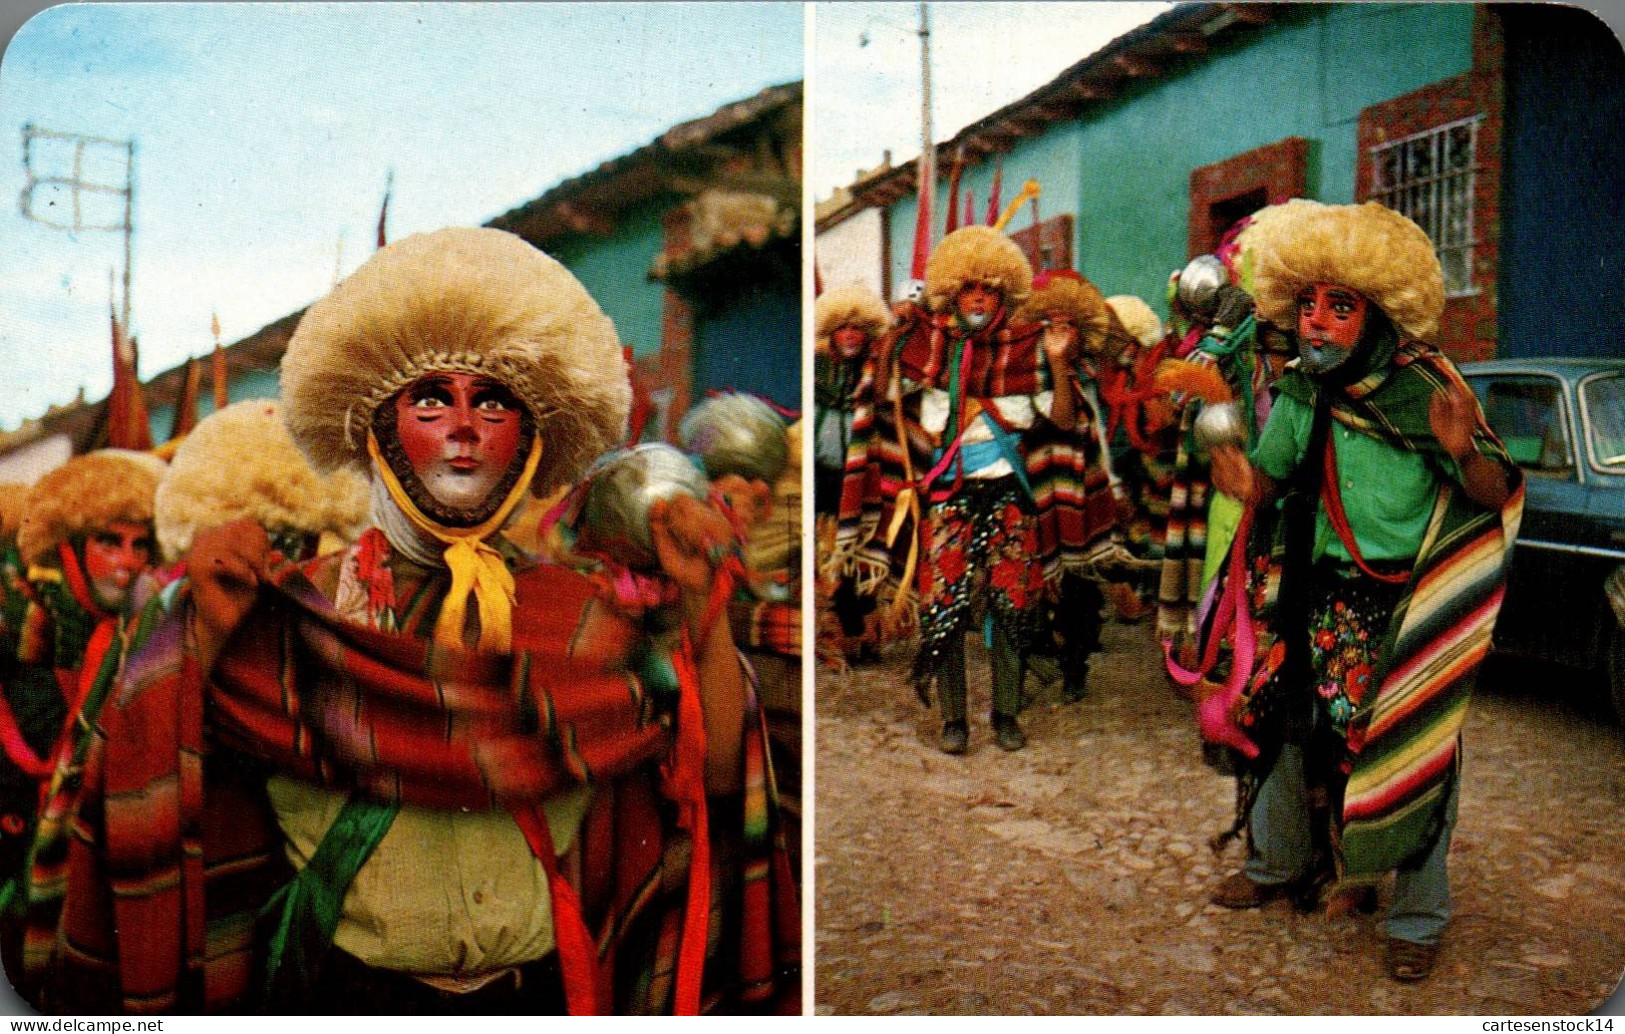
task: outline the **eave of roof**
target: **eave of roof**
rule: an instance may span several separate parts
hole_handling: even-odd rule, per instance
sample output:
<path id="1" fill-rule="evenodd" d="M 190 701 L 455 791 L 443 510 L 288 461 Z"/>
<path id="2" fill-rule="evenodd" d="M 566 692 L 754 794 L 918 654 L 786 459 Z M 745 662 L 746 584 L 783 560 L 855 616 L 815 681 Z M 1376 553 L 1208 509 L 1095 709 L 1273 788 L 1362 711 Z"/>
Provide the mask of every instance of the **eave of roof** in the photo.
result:
<path id="1" fill-rule="evenodd" d="M 657 165 L 675 155 L 697 152 L 730 132 L 752 124 L 802 100 L 803 81 L 768 87 L 750 97 L 726 104 L 709 115 L 673 126 L 648 144 L 556 185 L 540 196 L 491 219 L 485 225 L 517 233 L 535 242 L 546 241 L 546 233 L 579 232 L 594 203 L 612 203 L 617 210 L 659 193 L 666 185 Z M 276 368 L 303 312 L 303 307 L 224 347 L 229 374 Z M 8 432 L 0 432 L 0 454 L 55 434 L 66 434 L 76 440 L 95 422 L 102 400 L 88 402 L 81 399 L 58 406 Z M 186 367 L 184 362 L 142 382 L 149 406 L 168 405 L 178 398 Z M 572 202 L 581 214 L 571 215 Z"/>
<path id="2" fill-rule="evenodd" d="M 675 125 L 643 147 L 605 162 L 583 174 L 561 182 L 543 194 L 493 218 L 486 225 L 519 233 L 535 242 L 544 244 L 554 237 L 591 228 L 594 211 L 622 211 L 667 189 L 668 177 L 661 169 L 677 157 L 696 154 L 731 132 L 752 125 L 793 104 L 801 103 L 804 83 L 797 81 L 766 88 L 754 96 L 725 105 L 708 116 Z"/>
<path id="3" fill-rule="evenodd" d="M 771 223 L 756 224 L 722 236 L 706 247 L 692 249 L 675 257 L 663 251 L 656 256 L 649 273 L 650 280 L 671 282 L 682 279 L 699 269 L 739 252 L 759 251 L 780 242 L 794 239 L 799 233 L 799 213 L 787 210 Z"/>
<path id="4" fill-rule="evenodd" d="M 934 148 L 938 169 L 944 169 L 961 152 L 967 164 L 975 164 L 990 154 L 1007 151 L 1015 141 L 1036 134 L 1054 122 L 1076 118 L 1091 105 L 1110 102 L 1136 83 L 1166 75 L 1191 59 L 1200 59 L 1222 40 L 1278 20 L 1304 3 L 1183 3 L 1107 43 L 1031 93 L 977 120 Z M 886 206 L 917 189 L 917 157 L 898 165 L 882 166 L 844 188 L 850 194 L 846 203 L 819 211 L 816 227 L 821 232 L 866 208 Z"/>

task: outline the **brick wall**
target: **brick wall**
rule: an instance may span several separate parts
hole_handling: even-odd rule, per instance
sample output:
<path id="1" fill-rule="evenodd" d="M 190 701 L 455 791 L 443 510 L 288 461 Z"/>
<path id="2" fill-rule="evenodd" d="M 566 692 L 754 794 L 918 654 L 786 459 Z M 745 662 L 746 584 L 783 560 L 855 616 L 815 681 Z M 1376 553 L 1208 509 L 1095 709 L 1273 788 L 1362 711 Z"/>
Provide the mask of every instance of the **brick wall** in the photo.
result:
<path id="1" fill-rule="evenodd" d="M 1069 270 L 1074 268 L 1073 254 L 1074 218 L 1070 213 L 1049 218 L 1019 231 L 1008 232 L 1010 239 L 1019 246 L 1027 258 L 1035 274 L 1047 270 Z"/>
<path id="2" fill-rule="evenodd" d="M 1373 185 L 1372 147 L 1475 115 L 1482 115 L 1477 137 L 1473 205 L 1473 294 L 1447 298 L 1437 343 L 1455 362 L 1490 359 L 1496 355 L 1503 126 L 1504 46 L 1500 20 L 1481 5 L 1475 7 L 1472 71 L 1366 108 L 1359 116 L 1355 199 L 1363 201 L 1371 197 Z"/>
<path id="3" fill-rule="evenodd" d="M 1266 205 L 1305 195 L 1308 140 L 1293 136 L 1242 153 L 1225 160 L 1192 170 L 1190 177 L 1190 198 L 1188 242 L 1190 258 L 1213 252 L 1235 218 L 1214 220 L 1214 210 L 1228 200 L 1257 193 Z"/>
<path id="4" fill-rule="evenodd" d="M 692 402 L 694 322 L 692 306 L 669 284 L 664 290 L 660 351 L 640 361 L 635 370 L 650 392 L 668 391 L 669 404 L 665 410 L 666 440 L 675 441 L 676 426 Z M 692 213 L 688 205 L 677 205 L 663 215 L 664 235 L 664 253 L 673 256 L 684 255 L 692 249 Z"/>

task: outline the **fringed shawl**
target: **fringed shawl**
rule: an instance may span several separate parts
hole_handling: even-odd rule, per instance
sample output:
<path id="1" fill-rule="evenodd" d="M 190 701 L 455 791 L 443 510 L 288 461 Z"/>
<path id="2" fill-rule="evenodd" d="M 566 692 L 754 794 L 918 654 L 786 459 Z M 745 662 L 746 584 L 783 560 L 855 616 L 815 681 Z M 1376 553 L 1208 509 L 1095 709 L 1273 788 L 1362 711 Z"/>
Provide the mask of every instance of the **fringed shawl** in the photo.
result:
<path id="1" fill-rule="evenodd" d="M 692 927 L 690 861 L 703 855 L 674 824 L 693 804 L 677 745 L 694 716 L 679 701 L 657 699 L 633 673 L 580 658 L 574 641 L 599 592 L 590 580 L 550 566 L 518 572 L 514 654 L 497 656 L 438 649 L 428 642 L 343 621 L 302 573 L 282 567 L 206 682 L 195 662 L 185 599 L 128 661 L 117 688 L 94 724 L 71 828 L 63 906 L 46 1005 L 77 1011 L 242 1011 L 261 969 L 255 914 L 291 875 L 262 787 L 271 770 L 390 803 L 511 810 L 529 838 L 544 796 L 585 781 L 596 789 L 578 844 L 578 878 L 553 890 L 555 918 L 575 906 L 588 925 L 581 938 L 561 924 L 557 939 L 570 1004 L 602 1011 L 655 1012 L 671 1009 L 685 945 L 706 945 L 705 929 Z M 738 974 L 757 997 L 770 997 L 785 973 L 776 924 L 747 916 Z M 774 855 L 771 824 L 747 824 L 744 853 L 751 862 Z M 769 788 L 747 782 L 746 805 L 773 815 Z M 793 914 L 794 888 L 775 878 L 766 898 Z"/>
<path id="2" fill-rule="evenodd" d="M 1351 720 L 1347 742 L 1352 765 L 1344 796 L 1339 874 L 1350 883 L 1370 882 L 1429 848 L 1442 828 L 1443 810 L 1457 763 L 1459 736 L 1479 664 L 1486 655 L 1504 591 L 1506 566 L 1521 518 L 1524 492 L 1520 478 L 1506 504 L 1497 513 L 1475 504 L 1454 482 L 1445 481 L 1437 492 L 1419 554 L 1385 636 L 1373 678 L 1377 694 Z M 1392 362 L 1345 389 L 1332 403 L 1332 417 L 1337 423 L 1407 451 L 1444 456 L 1428 420 L 1428 400 L 1452 382 L 1469 392 L 1453 365 L 1427 345 L 1405 341 Z M 1261 524 L 1254 537 L 1254 594 L 1251 601 L 1258 638 L 1258 664 L 1249 680 L 1241 716 L 1243 726 L 1260 731 L 1271 693 L 1307 692 L 1307 686 L 1270 688 L 1285 651 L 1269 629 L 1282 559 L 1280 537 Z M 1474 440 L 1477 451 L 1515 472 L 1516 467 L 1481 416 Z M 1294 369 L 1278 382 L 1280 391 L 1312 406 L 1316 384 Z"/>
<path id="3" fill-rule="evenodd" d="M 1010 395 L 1035 395 L 1051 387 L 1048 362 L 1041 347 L 1043 327 L 1035 323 L 1012 324 L 998 317 L 982 332 L 967 334 L 950 313 L 902 321 L 880 340 L 860 382 L 842 496 L 835 562 L 859 573 L 859 590 L 873 592 L 889 575 L 891 591 L 906 595 L 911 573 L 906 558 L 921 532 L 904 491 L 913 488 L 916 504 L 934 460 L 937 445 L 918 423 L 917 399 L 874 399 L 875 362 L 890 362 L 889 384 L 897 386 L 899 377 L 946 391 L 957 384 L 960 394 L 951 402 L 954 413 L 963 413 L 965 399 L 987 400 Z M 1035 559 L 1051 579 L 1082 558 L 1115 527 L 1116 509 L 1095 423 L 1100 419 L 1077 387 L 1078 425 L 1071 431 L 1062 431 L 1042 419 L 1028 430 L 1013 429 L 1038 520 L 1040 550 Z M 943 489 L 955 483 L 951 467 L 932 487 Z M 958 343 L 964 343 L 959 377 L 951 368 Z M 941 444 L 946 447 L 959 429 L 950 425 Z"/>

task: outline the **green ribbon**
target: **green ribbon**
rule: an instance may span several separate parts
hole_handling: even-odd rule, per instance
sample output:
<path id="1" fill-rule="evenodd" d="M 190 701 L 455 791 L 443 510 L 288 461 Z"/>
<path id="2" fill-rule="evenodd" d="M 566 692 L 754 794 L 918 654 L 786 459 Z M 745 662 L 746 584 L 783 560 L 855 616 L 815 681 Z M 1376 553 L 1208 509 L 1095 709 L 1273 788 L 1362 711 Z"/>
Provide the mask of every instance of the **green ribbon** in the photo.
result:
<path id="1" fill-rule="evenodd" d="M 1216 326 L 1198 345 L 1199 350 L 1220 361 L 1221 369 L 1230 368 L 1236 385 L 1247 434 L 1247 449 L 1251 449 L 1257 445 L 1256 404 L 1253 383 L 1259 358 L 1257 349 L 1253 346 L 1256 336 L 1256 319 L 1251 313 L 1237 327 L 1222 334 Z M 1239 368 L 1235 362 L 1238 352 L 1243 356 Z M 1194 450 L 1194 437 L 1186 444 Z"/>
<path id="2" fill-rule="evenodd" d="M 276 892 L 261 913 L 262 920 L 275 917 L 276 927 L 269 936 L 262 992 L 262 1007 L 266 1012 L 298 1006 L 317 979 L 322 960 L 331 945 L 341 912 L 341 904 L 348 887 L 393 823 L 401 806 L 352 797 L 344 806 L 305 867 L 295 877 Z"/>

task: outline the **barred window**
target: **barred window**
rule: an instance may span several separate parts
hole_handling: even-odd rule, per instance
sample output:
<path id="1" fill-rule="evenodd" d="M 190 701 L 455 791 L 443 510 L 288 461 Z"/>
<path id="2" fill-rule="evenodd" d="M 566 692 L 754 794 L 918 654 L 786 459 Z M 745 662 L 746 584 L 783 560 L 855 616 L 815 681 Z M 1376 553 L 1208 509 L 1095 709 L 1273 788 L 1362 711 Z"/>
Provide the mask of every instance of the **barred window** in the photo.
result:
<path id="1" fill-rule="evenodd" d="M 1374 175 L 1371 197 L 1410 218 L 1427 233 L 1440 257 L 1447 297 L 1477 293 L 1472 281 L 1475 238 L 1473 195 L 1477 131 L 1482 116 L 1474 116 L 1371 148 Z"/>

